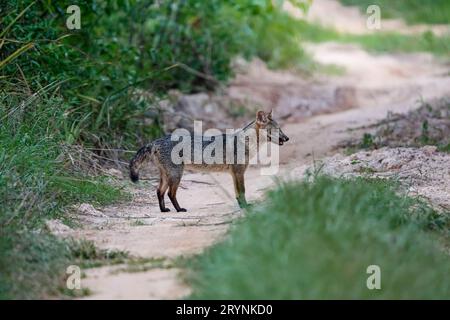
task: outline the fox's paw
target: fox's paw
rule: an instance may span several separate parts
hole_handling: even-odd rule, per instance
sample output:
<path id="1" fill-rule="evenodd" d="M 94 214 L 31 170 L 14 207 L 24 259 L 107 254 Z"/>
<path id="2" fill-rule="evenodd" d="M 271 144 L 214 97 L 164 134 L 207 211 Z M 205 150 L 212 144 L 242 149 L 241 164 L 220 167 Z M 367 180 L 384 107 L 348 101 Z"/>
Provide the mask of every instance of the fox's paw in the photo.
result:
<path id="1" fill-rule="evenodd" d="M 176 211 L 178 212 L 187 212 L 187 209 L 183 208 L 181 208 Z"/>
<path id="2" fill-rule="evenodd" d="M 170 209 L 168 208 L 165 208 L 161 209 L 161 212 L 170 212 Z"/>
<path id="3" fill-rule="evenodd" d="M 249 209 L 254 205 L 250 203 L 245 202 L 247 203 L 239 203 L 239 207 L 242 209 Z"/>

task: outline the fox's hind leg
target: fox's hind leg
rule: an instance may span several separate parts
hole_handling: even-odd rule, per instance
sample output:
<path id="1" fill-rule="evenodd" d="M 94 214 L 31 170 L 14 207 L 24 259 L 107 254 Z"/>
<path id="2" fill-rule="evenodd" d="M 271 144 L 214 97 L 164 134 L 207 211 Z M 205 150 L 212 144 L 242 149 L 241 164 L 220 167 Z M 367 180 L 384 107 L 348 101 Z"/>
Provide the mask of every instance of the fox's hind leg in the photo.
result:
<path id="1" fill-rule="evenodd" d="M 164 198 L 166 192 L 169 187 L 169 182 L 167 177 L 163 171 L 160 171 L 160 180 L 159 185 L 157 190 L 157 194 L 160 210 L 162 212 L 168 212 L 171 210 L 170 209 L 165 207 L 165 203 Z"/>
<path id="2" fill-rule="evenodd" d="M 168 195 L 173 205 L 177 211 L 178 212 L 184 212 L 188 211 L 184 208 L 181 208 L 181 207 L 178 202 L 176 196 L 177 190 L 179 186 L 181 179 L 183 171 L 183 168 L 179 168 L 179 172 L 177 169 L 177 172 L 172 172 L 172 173 L 169 178 L 169 190 Z"/>
<path id="3" fill-rule="evenodd" d="M 178 202 L 176 197 L 176 193 L 180 182 L 180 180 L 176 181 L 173 181 L 169 182 L 169 190 L 168 195 L 173 205 L 177 211 L 178 212 L 184 212 L 188 211 L 184 208 L 181 208 L 181 207 Z"/>

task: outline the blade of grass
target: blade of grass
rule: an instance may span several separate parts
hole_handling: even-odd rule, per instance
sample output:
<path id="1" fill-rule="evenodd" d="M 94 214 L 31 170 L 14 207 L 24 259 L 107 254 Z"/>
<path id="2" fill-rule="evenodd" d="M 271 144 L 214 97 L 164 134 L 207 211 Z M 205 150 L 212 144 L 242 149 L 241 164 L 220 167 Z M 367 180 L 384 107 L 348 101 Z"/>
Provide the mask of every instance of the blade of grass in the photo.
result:
<path id="1" fill-rule="evenodd" d="M 28 50 L 34 47 L 34 43 L 28 43 L 15 51 L 15 52 L 10 55 L 5 59 L 2 61 L 0 61 L 0 70 L 10 62 Z"/>

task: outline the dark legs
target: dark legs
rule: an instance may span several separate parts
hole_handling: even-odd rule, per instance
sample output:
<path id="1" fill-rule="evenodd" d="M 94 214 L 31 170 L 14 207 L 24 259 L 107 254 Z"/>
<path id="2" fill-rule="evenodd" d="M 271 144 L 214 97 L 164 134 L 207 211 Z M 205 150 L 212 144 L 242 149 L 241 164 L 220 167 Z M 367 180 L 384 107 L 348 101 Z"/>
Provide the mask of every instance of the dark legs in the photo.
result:
<path id="1" fill-rule="evenodd" d="M 167 212 L 171 210 L 167 208 L 165 206 L 164 196 L 169 186 L 168 183 L 167 178 L 161 174 L 159 186 L 157 190 L 157 194 L 159 205 L 161 212 Z"/>
<path id="2" fill-rule="evenodd" d="M 184 208 L 181 208 L 176 198 L 176 194 L 180 181 L 179 179 L 175 181 L 170 181 L 170 183 L 168 195 L 173 205 L 177 211 L 178 212 L 184 212 L 188 211 Z"/>
<path id="3" fill-rule="evenodd" d="M 165 203 L 164 198 L 166 191 L 169 189 L 168 195 L 170 200 L 177 211 L 178 212 L 186 212 L 187 210 L 181 207 L 178 202 L 176 197 L 176 193 L 181 179 L 181 175 L 175 175 L 171 177 L 167 177 L 167 176 L 164 172 L 160 172 L 160 181 L 159 186 L 157 190 L 157 194 L 159 205 L 161 212 L 169 212 L 170 210 L 169 208 L 165 207 Z"/>
<path id="4" fill-rule="evenodd" d="M 187 210 L 181 207 L 178 202 L 176 196 L 177 190 L 182 177 L 183 169 L 177 167 L 176 170 L 169 171 L 169 172 L 161 170 L 160 175 L 160 181 L 159 186 L 157 190 L 157 194 L 160 208 L 161 212 L 166 212 L 171 211 L 165 205 L 164 197 L 167 190 L 169 190 L 168 194 L 169 198 L 177 212 L 186 212 Z M 231 174 L 233 179 L 237 202 L 241 208 L 247 208 L 248 204 L 245 197 L 245 191 L 244 174 L 247 167 L 239 165 L 231 169 Z"/>
<path id="5" fill-rule="evenodd" d="M 232 170 L 231 174 L 232 174 L 235 189 L 236 197 L 238 203 L 241 208 L 244 208 L 248 206 L 248 204 L 245 197 L 245 190 L 244 175 L 245 169 L 243 170 Z"/>

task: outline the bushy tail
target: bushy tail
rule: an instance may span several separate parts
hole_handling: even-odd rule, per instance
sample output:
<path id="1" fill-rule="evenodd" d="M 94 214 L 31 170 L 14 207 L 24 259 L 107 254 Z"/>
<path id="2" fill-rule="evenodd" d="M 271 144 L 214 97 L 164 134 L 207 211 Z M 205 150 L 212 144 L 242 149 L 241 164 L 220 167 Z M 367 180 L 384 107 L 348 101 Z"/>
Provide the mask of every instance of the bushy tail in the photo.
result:
<path id="1" fill-rule="evenodd" d="M 131 159 L 129 167 L 130 167 L 130 178 L 134 183 L 138 182 L 139 178 L 139 170 L 142 164 L 147 160 L 148 160 L 151 153 L 152 148 L 152 144 L 148 144 L 137 151 L 136 155 Z"/>

